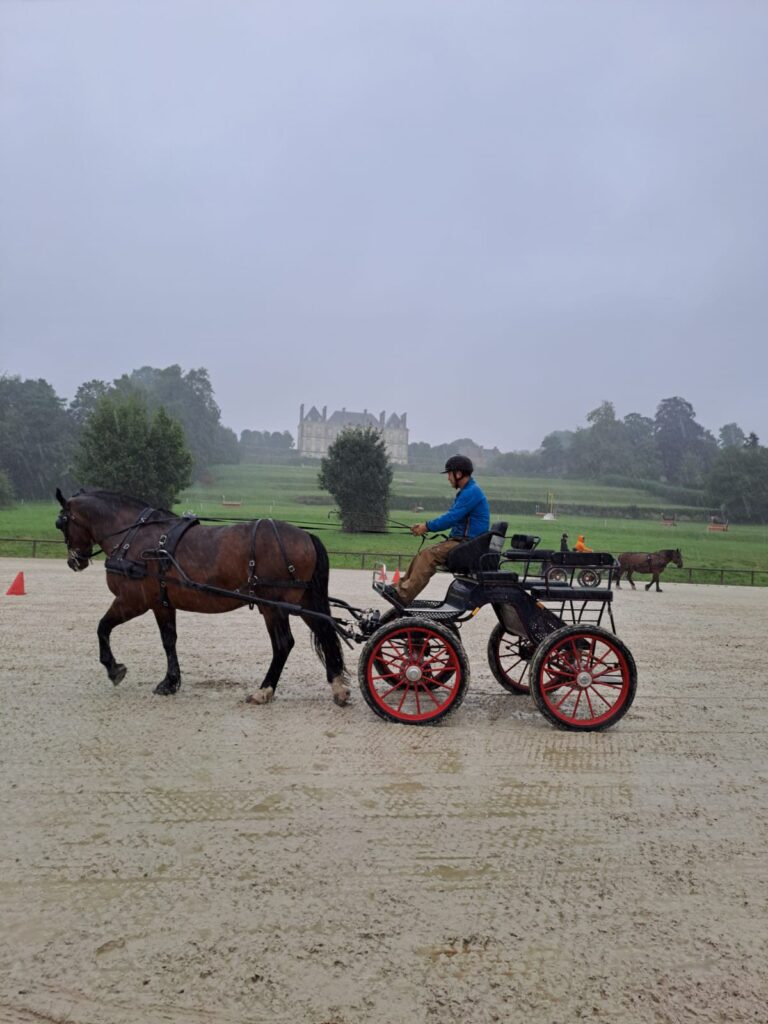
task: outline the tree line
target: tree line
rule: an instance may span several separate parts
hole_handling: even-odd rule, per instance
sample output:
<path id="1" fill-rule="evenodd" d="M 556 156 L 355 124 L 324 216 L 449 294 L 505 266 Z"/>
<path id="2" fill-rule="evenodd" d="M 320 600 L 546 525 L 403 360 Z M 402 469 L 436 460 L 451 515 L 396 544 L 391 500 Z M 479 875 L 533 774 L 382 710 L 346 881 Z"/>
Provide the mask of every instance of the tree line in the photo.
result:
<path id="1" fill-rule="evenodd" d="M 758 436 L 731 422 L 721 427 L 716 437 L 697 420 L 694 408 L 686 399 L 676 396 L 660 400 L 654 418 L 633 412 L 619 419 L 611 402 L 606 400 L 586 415 L 587 427 L 549 432 L 535 451 L 512 451 L 491 456 L 481 470 L 489 474 L 581 479 L 619 486 L 639 486 L 674 504 L 702 505 L 739 521 L 768 522 L 768 449 L 760 445 Z M 449 445 L 430 446 L 423 443 L 409 445 L 409 458 L 426 467 L 440 467 L 449 448 L 470 455 L 480 447 L 470 439 L 460 439 Z"/>
<path id="2" fill-rule="evenodd" d="M 164 368 L 140 367 L 109 382 L 94 379 L 81 383 L 70 403 L 59 397 L 49 381 L 0 374 L 0 507 L 15 500 L 48 498 L 57 486 L 96 485 L 135 493 L 166 508 L 192 479 L 201 479 L 210 465 L 249 462 L 289 461 L 298 457 L 290 432 L 244 430 L 239 437 L 223 424 L 208 372 L 204 367 L 184 371 L 176 364 Z"/>
<path id="3" fill-rule="evenodd" d="M 244 430 L 239 437 L 223 423 L 206 368 L 183 371 L 179 365 L 163 368 L 141 367 L 110 382 L 91 380 L 81 384 L 68 404 L 45 379 L 24 380 L 16 376 L 0 376 L 0 503 L 49 497 L 57 486 L 98 485 L 136 493 L 166 508 L 194 478 L 201 478 L 210 465 L 244 462 L 292 462 L 298 458 L 290 432 Z M 768 449 L 760 445 L 759 438 L 733 422 L 721 426 L 717 438 L 698 422 L 692 404 L 678 396 L 661 400 L 653 418 L 632 412 L 620 419 L 608 400 L 586 415 L 587 426 L 548 433 L 536 451 L 514 451 L 491 455 L 483 472 L 516 476 L 571 477 L 618 485 L 641 486 L 674 504 L 700 504 L 744 522 L 768 522 Z M 420 467 L 441 468 L 447 456 L 465 448 L 470 455 L 480 448 L 467 438 L 434 447 L 422 442 L 409 445 L 410 462 Z"/>
<path id="4" fill-rule="evenodd" d="M 96 485 L 137 494 L 167 508 L 181 489 L 213 463 L 239 462 L 239 441 L 233 431 L 222 425 L 207 369 L 199 368 L 184 372 L 178 364 L 161 369 L 143 366 L 110 382 L 95 379 L 82 383 L 68 404 L 45 379 L 22 379 L 17 376 L 0 376 L 0 504 L 16 499 L 49 498 L 57 486 Z"/>

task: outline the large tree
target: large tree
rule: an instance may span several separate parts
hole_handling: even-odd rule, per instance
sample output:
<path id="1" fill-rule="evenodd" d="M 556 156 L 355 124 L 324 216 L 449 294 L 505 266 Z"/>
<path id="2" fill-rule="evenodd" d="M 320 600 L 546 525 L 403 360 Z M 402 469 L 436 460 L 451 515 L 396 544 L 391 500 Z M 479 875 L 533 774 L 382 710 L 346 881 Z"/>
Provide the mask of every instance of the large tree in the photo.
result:
<path id="1" fill-rule="evenodd" d="M 669 482 L 691 486 L 700 486 L 717 453 L 717 444 L 713 436 L 696 421 L 694 407 L 678 395 L 661 401 L 658 405 L 655 420 L 655 437 L 665 476 Z"/>
<path id="2" fill-rule="evenodd" d="M 587 414 L 588 428 L 577 430 L 568 454 L 567 470 L 569 475 L 585 476 L 592 479 L 612 474 L 625 474 L 631 471 L 631 454 L 624 425 L 616 416 L 613 402 L 603 401 L 601 405 Z"/>
<path id="3" fill-rule="evenodd" d="M 630 473 L 637 479 L 658 480 L 661 474 L 661 462 L 654 434 L 654 420 L 638 413 L 629 413 L 624 417 L 625 439 L 629 449 L 630 467 Z"/>
<path id="4" fill-rule="evenodd" d="M 568 471 L 569 451 L 572 445 L 575 432 L 558 430 L 549 433 L 543 438 L 540 448 L 541 467 L 545 473 L 555 476 L 562 476 Z"/>
<path id="5" fill-rule="evenodd" d="M 739 448 L 731 446 L 722 449 L 717 456 L 707 478 L 707 493 L 711 506 L 725 512 L 730 518 L 750 522 L 768 522 L 768 448 L 757 445 Z"/>
<path id="6" fill-rule="evenodd" d="M 371 428 L 350 428 L 343 430 L 328 449 L 328 455 L 322 460 L 318 479 L 320 487 L 332 494 L 338 505 L 344 532 L 382 532 L 386 530 L 389 504 L 389 491 L 393 475 L 383 438 L 379 432 Z"/>
<path id="7" fill-rule="evenodd" d="M 71 453 L 72 433 L 69 419 L 64 409 L 64 401 L 58 397 L 50 384 L 44 380 L 22 379 L 17 376 L 0 376 L 0 470 L 4 471 L 17 497 L 31 499 L 49 497 L 57 486 L 66 486 L 65 478 Z"/>
<path id="8" fill-rule="evenodd" d="M 724 425 L 720 428 L 719 435 L 719 444 L 721 448 L 736 447 L 743 447 L 746 440 L 746 436 L 744 432 L 737 423 L 733 422 Z"/>
<path id="9" fill-rule="evenodd" d="M 181 425 L 160 406 L 150 414 L 143 398 L 136 393 L 123 396 L 105 396 L 99 402 L 84 426 L 75 462 L 75 468 L 81 483 L 138 497 L 155 507 L 171 509 L 179 492 L 191 482 L 192 458 L 186 445 Z"/>
<path id="10" fill-rule="evenodd" d="M 145 366 L 114 380 L 113 391 L 121 395 L 142 394 L 150 412 L 162 405 L 170 415 L 181 423 L 189 450 L 193 458 L 193 471 L 197 474 L 213 463 L 219 461 L 238 461 L 237 448 L 231 437 L 223 435 L 220 420 L 220 410 L 214 398 L 213 390 L 207 369 L 199 368 L 183 372 L 178 364 L 161 369 Z"/>
<path id="11" fill-rule="evenodd" d="M 112 388 L 108 383 L 97 379 L 93 379 L 79 385 L 74 398 L 69 404 L 68 412 L 76 427 L 81 428 L 92 414 L 101 398 L 109 394 Z"/>
<path id="12" fill-rule="evenodd" d="M 7 507 L 13 504 L 14 498 L 14 493 L 10 480 L 5 472 L 0 469 L 0 508 Z"/>

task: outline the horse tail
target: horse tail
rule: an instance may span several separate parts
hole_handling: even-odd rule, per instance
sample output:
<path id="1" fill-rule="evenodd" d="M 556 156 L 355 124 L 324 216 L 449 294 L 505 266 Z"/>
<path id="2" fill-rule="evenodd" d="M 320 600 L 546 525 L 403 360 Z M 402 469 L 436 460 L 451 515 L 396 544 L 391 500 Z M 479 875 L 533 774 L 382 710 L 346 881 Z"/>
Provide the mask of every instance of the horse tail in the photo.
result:
<path id="1" fill-rule="evenodd" d="M 345 673 L 344 657 L 339 636 L 333 625 L 326 620 L 309 615 L 305 620 L 311 631 L 313 646 L 320 660 L 326 668 L 329 682 Z M 309 534 L 315 550 L 316 557 L 315 568 L 308 587 L 305 605 L 309 611 L 317 612 L 330 616 L 331 612 L 328 596 L 329 578 L 329 561 L 327 552 L 322 542 L 316 536 Z"/>

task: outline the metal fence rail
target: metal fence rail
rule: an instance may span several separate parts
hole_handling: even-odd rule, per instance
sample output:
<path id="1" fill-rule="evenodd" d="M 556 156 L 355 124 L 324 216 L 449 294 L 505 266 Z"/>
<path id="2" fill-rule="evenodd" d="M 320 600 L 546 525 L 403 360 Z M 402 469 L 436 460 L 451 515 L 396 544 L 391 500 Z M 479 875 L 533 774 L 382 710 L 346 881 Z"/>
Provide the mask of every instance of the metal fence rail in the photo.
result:
<path id="1" fill-rule="evenodd" d="M 692 566 L 679 569 L 669 566 L 663 574 L 663 579 L 672 582 L 726 585 L 757 586 L 768 586 L 768 569 L 744 569 L 725 567 L 714 568 Z M 332 563 L 339 568 L 372 568 L 376 565 L 384 563 L 393 571 L 395 567 L 402 572 L 410 563 L 413 553 L 336 551 L 328 549 L 328 553 Z M 19 553 L 19 557 L 38 557 L 38 548 L 45 545 L 62 547 L 64 543 L 63 539 L 9 538 L 0 537 L 0 545 L 6 544 L 27 546 L 27 552 Z"/>

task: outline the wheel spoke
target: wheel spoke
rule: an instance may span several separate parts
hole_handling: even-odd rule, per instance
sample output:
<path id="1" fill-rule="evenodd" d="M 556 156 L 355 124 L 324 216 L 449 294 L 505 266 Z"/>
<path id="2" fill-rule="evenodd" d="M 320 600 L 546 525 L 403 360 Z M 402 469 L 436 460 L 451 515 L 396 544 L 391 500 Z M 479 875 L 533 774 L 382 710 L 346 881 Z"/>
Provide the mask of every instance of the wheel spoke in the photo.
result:
<path id="1" fill-rule="evenodd" d="M 601 699 L 608 708 L 612 708 L 614 705 L 605 698 L 599 691 L 592 687 L 594 694 Z"/>
<path id="2" fill-rule="evenodd" d="M 601 665 L 605 665 L 607 659 L 610 655 L 614 653 L 607 647 L 605 651 L 600 657 L 594 657 L 591 663 L 592 667 L 596 667 Z"/>
<path id="3" fill-rule="evenodd" d="M 570 687 L 560 701 L 553 706 L 559 709 L 562 705 L 573 693 L 574 687 Z"/>
<path id="4" fill-rule="evenodd" d="M 589 708 L 589 713 L 591 718 L 595 717 L 594 709 L 593 709 L 589 694 L 589 687 L 583 691 L 583 692 Z"/>
<path id="5" fill-rule="evenodd" d="M 405 680 L 405 689 L 402 697 L 399 704 L 398 703 L 397 711 L 400 712 L 407 696 L 410 688 L 410 682 L 407 680 Z"/>
<path id="6" fill-rule="evenodd" d="M 592 672 L 592 676 L 593 680 L 598 680 L 605 676 L 615 672 L 619 671 L 617 664 L 606 665 L 602 672 Z"/>
<path id="7" fill-rule="evenodd" d="M 391 695 L 395 691 L 404 685 L 404 681 L 400 680 L 399 682 L 385 691 L 380 694 L 383 699 Z"/>
<path id="8" fill-rule="evenodd" d="M 442 702 L 438 701 L 434 694 L 433 690 L 428 686 L 424 686 L 424 694 L 432 700 L 436 707 L 442 706 Z M 441 685 L 440 683 L 436 685 Z"/>
<path id="9" fill-rule="evenodd" d="M 447 652 L 439 652 L 433 656 L 423 661 L 421 664 L 422 669 L 423 669 L 435 662 L 440 666 L 447 667 L 449 660 L 447 656 Z"/>
<path id="10" fill-rule="evenodd" d="M 579 671 L 582 667 L 582 656 L 583 652 L 579 649 L 576 643 L 576 638 L 571 638 L 570 641 L 571 652 L 570 656 L 573 662 L 574 672 Z"/>
<path id="11" fill-rule="evenodd" d="M 565 669 L 555 664 L 555 665 L 547 665 L 547 672 L 553 680 L 556 676 L 560 676 L 564 679 L 573 679 L 575 674 L 573 669 Z M 562 682 L 558 682 L 558 686 L 563 684 Z"/>

